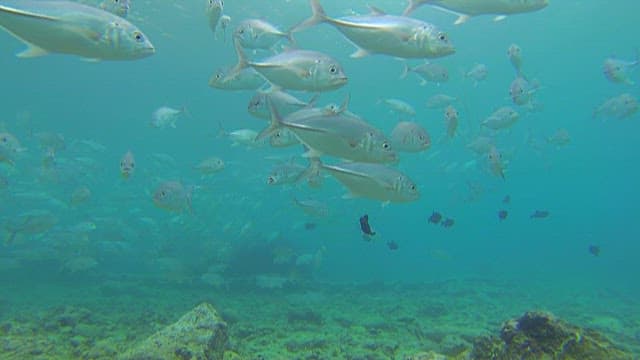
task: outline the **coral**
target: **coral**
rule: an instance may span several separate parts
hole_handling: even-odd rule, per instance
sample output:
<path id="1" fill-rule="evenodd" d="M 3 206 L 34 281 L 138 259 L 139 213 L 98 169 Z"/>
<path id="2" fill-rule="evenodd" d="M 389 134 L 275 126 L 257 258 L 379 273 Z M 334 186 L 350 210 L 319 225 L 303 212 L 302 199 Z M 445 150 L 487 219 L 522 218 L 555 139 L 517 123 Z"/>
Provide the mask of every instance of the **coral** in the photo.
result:
<path id="1" fill-rule="evenodd" d="M 225 347 L 228 339 L 226 323 L 222 321 L 215 309 L 210 304 L 204 303 L 198 306 L 183 316 L 175 323 L 161 330 L 120 356 L 119 360 L 167 360 L 171 359 L 180 360 L 196 359 L 203 360 L 223 360 Z"/>
<path id="2" fill-rule="evenodd" d="M 583 329 L 554 318 L 551 314 L 540 312 L 527 312 L 521 318 L 508 320 L 503 324 L 499 338 L 493 336 L 476 338 L 471 356 L 473 359 L 507 360 L 514 359 L 531 360 L 546 359 L 571 360 L 606 359 L 613 360 L 632 359 L 631 355 L 613 344 L 603 336 L 593 330 Z"/>

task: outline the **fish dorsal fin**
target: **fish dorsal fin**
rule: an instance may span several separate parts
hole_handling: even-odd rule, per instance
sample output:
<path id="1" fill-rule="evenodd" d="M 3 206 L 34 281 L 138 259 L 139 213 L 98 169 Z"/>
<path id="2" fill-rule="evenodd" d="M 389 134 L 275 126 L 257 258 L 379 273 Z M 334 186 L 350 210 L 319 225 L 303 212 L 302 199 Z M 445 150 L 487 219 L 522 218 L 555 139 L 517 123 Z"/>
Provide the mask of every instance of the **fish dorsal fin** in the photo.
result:
<path id="1" fill-rule="evenodd" d="M 15 15 L 19 16 L 30 17 L 45 20 L 55 21 L 59 21 L 59 19 L 55 17 L 45 15 L 14 8 L 4 5 L 0 5 L 0 12 L 4 12 Z"/>
<path id="2" fill-rule="evenodd" d="M 371 12 L 370 15 L 375 16 L 382 16 L 387 15 L 387 13 L 379 8 L 372 5 L 368 5 L 369 8 Z"/>

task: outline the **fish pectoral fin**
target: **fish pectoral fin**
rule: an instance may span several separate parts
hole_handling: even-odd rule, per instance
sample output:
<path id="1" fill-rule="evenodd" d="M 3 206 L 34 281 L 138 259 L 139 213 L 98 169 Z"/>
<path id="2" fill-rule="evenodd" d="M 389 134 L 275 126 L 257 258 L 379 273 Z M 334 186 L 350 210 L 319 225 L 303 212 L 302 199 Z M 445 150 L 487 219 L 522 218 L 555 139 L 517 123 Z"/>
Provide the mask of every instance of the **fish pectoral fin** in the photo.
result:
<path id="1" fill-rule="evenodd" d="M 0 11 L 15 15 L 20 16 L 35 18 L 45 20 L 55 21 L 59 21 L 59 19 L 55 17 L 45 15 L 27 11 L 13 8 L 5 5 L 0 5 Z"/>
<path id="2" fill-rule="evenodd" d="M 357 48 L 357 50 L 349 56 L 352 58 L 361 58 L 369 56 L 371 54 L 370 52 L 366 50 L 361 48 Z"/>
<path id="3" fill-rule="evenodd" d="M 493 21 L 496 22 L 502 21 L 506 19 L 508 17 L 505 15 L 499 15 L 495 17 L 494 17 Z"/>
<path id="4" fill-rule="evenodd" d="M 27 43 L 27 48 L 16 55 L 17 57 L 22 58 L 32 58 L 44 56 L 48 55 L 49 53 L 48 51 L 33 44 Z"/>
<path id="5" fill-rule="evenodd" d="M 463 14 L 459 14 L 459 15 L 457 19 L 454 23 L 455 25 L 459 25 L 464 23 L 468 21 L 471 17 L 469 15 Z"/>

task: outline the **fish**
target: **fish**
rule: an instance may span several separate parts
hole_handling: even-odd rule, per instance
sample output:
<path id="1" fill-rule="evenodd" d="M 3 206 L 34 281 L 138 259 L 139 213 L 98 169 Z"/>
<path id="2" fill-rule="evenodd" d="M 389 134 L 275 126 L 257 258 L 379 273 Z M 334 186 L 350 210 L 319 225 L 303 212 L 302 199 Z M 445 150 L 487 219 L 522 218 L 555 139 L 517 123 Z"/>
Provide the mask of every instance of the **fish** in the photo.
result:
<path id="1" fill-rule="evenodd" d="M 535 210 L 530 216 L 530 218 L 534 219 L 538 219 L 547 218 L 550 214 L 550 212 L 545 210 Z"/>
<path id="2" fill-rule="evenodd" d="M 372 231 L 371 227 L 369 223 L 369 216 L 366 214 L 359 218 L 360 227 L 363 234 L 369 236 L 375 236 L 377 232 Z"/>
<path id="3" fill-rule="evenodd" d="M 506 210 L 500 210 L 498 213 L 498 219 L 502 221 L 506 219 L 508 215 L 508 211 Z"/>
<path id="4" fill-rule="evenodd" d="M 381 201 L 385 203 L 393 202 L 396 203 L 403 203 L 415 201 L 420 198 L 420 193 L 416 185 L 408 176 L 393 168 L 381 164 L 369 163 L 348 162 L 335 165 L 327 165 L 322 163 L 317 159 L 311 159 L 311 167 L 317 169 L 328 172 L 330 174 L 345 186 L 350 191 L 342 198 L 366 198 Z"/>
<path id="5" fill-rule="evenodd" d="M 197 170 L 202 174 L 208 175 L 216 173 L 222 171 L 225 167 L 225 162 L 221 159 L 217 157 L 210 157 L 202 161 L 193 167 Z"/>
<path id="6" fill-rule="evenodd" d="M 494 175 L 499 177 L 505 180 L 504 168 L 504 164 L 502 158 L 502 154 L 498 151 L 496 147 L 492 145 L 489 151 L 487 156 L 489 164 L 489 169 Z"/>
<path id="7" fill-rule="evenodd" d="M 458 25 L 467 22 L 471 17 L 481 15 L 497 15 L 493 21 L 501 21 L 508 15 L 538 11 L 548 6 L 550 0 L 452 0 L 409 0 L 409 4 L 402 14 L 406 16 L 419 7 L 426 4 L 452 13 L 458 16 L 454 24 Z"/>
<path id="8" fill-rule="evenodd" d="M 590 245 L 588 248 L 589 253 L 594 256 L 597 257 L 600 255 L 601 250 L 599 246 L 595 245 Z"/>
<path id="9" fill-rule="evenodd" d="M 472 79 L 474 82 L 474 87 L 477 87 L 479 83 L 485 80 L 488 76 L 488 70 L 489 72 L 487 65 L 483 64 L 475 64 L 470 70 L 465 73 L 465 78 Z"/>
<path id="10" fill-rule="evenodd" d="M 507 56 L 517 75 L 520 76 L 522 73 L 522 61 L 523 63 L 522 55 L 522 51 L 521 47 L 516 44 L 511 44 L 507 50 Z"/>
<path id="11" fill-rule="evenodd" d="M 630 73 L 631 69 L 636 67 L 640 62 L 640 51 L 637 55 L 636 60 L 630 61 L 614 58 L 608 58 L 604 60 L 603 67 L 603 74 L 607 80 L 613 83 L 618 83 L 630 85 L 635 85 L 635 82 L 630 79 Z"/>
<path id="12" fill-rule="evenodd" d="M 435 58 L 447 56 L 453 54 L 456 50 L 449 40 L 449 35 L 432 24 L 408 17 L 389 15 L 376 8 L 370 7 L 373 12 L 369 15 L 357 15 L 334 18 L 327 16 L 319 0 L 310 0 L 313 15 L 292 29 L 293 33 L 321 23 L 327 23 L 339 30 L 357 48 L 355 52 L 351 54 L 351 58 L 360 58 L 373 54 L 382 54 L 402 58 Z"/>
<path id="13" fill-rule="evenodd" d="M 73 55 L 92 60 L 136 60 L 148 57 L 155 53 L 155 48 L 146 35 L 134 25 L 125 19 L 104 10 L 75 2 L 59 0 L 54 1 L 10 0 L 1 0 L 0 5 L 0 26 L 28 46 L 25 50 L 16 55 L 21 58 L 31 58 L 43 56 L 52 53 Z"/>
<path id="14" fill-rule="evenodd" d="M 6 229 L 9 233 L 7 239 L 5 240 L 5 244 L 12 244 L 18 234 L 29 235 L 36 235 L 45 233 L 58 224 L 59 218 L 48 210 L 33 210 L 19 215 L 10 222 L 5 225 Z"/>
<path id="15" fill-rule="evenodd" d="M 509 106 L 505 106 L 500 108 L 495 111 L 488 117 L 482 121 L 481 125 L 494 130 L 499 130 L 508 128 L 515 124 L 520 117 L 519 113 Z"/>
<path id="16" fill-rule="evenodd" d="M 66 143 L 63 135 L 59 133 L 47 132 L 40 132 L 32 134 L 38 141 L 41 149 L 45 150 L 49 150 L 55 153 L 66 149 Z"/>
<path id="17" fill-rule="evenodd" d="M 284 147 L 288 147 L 301 144 L 300 141 L 295 134 L 291 131 L 284 128 L 283 129 L 279 129 L 274 132 L 269 138 L 269 142 L 272 147 L 280 148 Z"/>
<path id="18" fill-rule="evenodd" d="M 222 15 L 220 18 L 219 22 L 219 26 L 220 28 L 223 32 L 223 38 L 226 43 L 226 31 L 228 27 L 229 27 L 232 20 L 230 16 L 226 15 Z"/>
<path id="19" fill-rule="evenodd" d="M 207 18 L 209 27 L 216 38 L 216 30 L 219 22 L 223 14 L 224 8 L 224 0 L 205 0 L 206 4 L 205 9 L 205 14 Z"/>
<path id="20" fill-rule="evenodd" d="M 99 4 L 99 8 L 114 14 L 123 18 L 127 17 L 130 10 L 131 0 L 104 0 Z"/>
<path id="21" fill-rule="evenodd" d="M 424 151 L 430 148 L 431 144 L 431 140 L 429 134 L 422 126 L 415 122 L 409 122 L 403 121 L 396 124 L 390 136 L 391 143 L 396 151 L 415 153 Z"/>
<path id="22" fill-rule="evenodd" d="M 432 96 L 427 99 L 426 106 L 431 109 L 444 108 L 448 106 L 457 101 L 457 98 L 444 94 L 437 94 Z"/>
<path id="23" fill-rule="evenodd" d="M 133 154 L 129 149 L 122 157 L 120 163 L 120 173 L 123 178 L 128 179 L 135 171 L 136 162 Z"/>
<path id="24" fill-rule="evenodd" d="M 379 99 L 378 102 L 384 104 L 392 111 L 397 114 L 402 115 L 407 115 L 412 117 L 416 115 L 415 109 L 408 103 L 402 100 L 393 98 L 388 98 L 384 99 Z"/>
<path id="25" fill-rule="evenodd" d="M 15 165 L 14 155 L 15 156 L 14 152 L 11 151 L 8 147 L 2 146 L 0 144 L 0 163 L 5 163 L 11 166 Z"/>
<path id="26" fill-rule="evenodd" d="M 493 144 L 493 140 L 489 137 L 483 136 L 476 136 L 471 142 L 466 145 L 466 148 L 474 152 L 479 155 L 485 154 L 489 152 Z"/>
<path id="27" fill-rule="evenodd" d="M 265 139 L 257 139 L 258 135 L 257 131 L 250 129 L 239 129 L 230 132 L 226 134 L 232 142 L 232 146 L 244 145 L 250 148 L 261 147 L 266 145 Z"/>
<path id="28" fill-rule="evenodd" d="M 434 224 L 439 224 L 443 217 L 442 214 L 436 211 L 433 211 L 431 215 L 428 219 L 428 222 Z"/>
<path id="29" fill-rule="evenodd" d="M 298 110 L 312 107 L 317 99 L 316 95 L 307 102 L 301 100 L 287 92 L 276 89 L 273 89 L 268 91 L 258 91 L 250 100 L 247 109 L 252 116 L 263 119 L 269 120 L 271 116 L 268 104 L 268 98 L 270 99 L 280 115 L 285 117 L 290 114 Z"/>
<path id="30" fill-rule="evenodd" d="M 292 33 L 288 31 L 282 31 L 272 24 L 266 21 L 259 19 L 246 19 L 239 24 L 234 31 L 233 36 L 234 41 L 237 41 L 243 48 L 252 49 L 259 49 L 268 50 L 273 48 L 280 40 L 285 39 L 291 43 L 295 43 L 292 37 Z"/>
<path id="31" fill-rule="evenodd" d="M 628 118 L 632 116 L 637 112 L 639 107 L 637 99 L 632 95 L 628 93 L 623 93 L 623 94 L 607 99 L 599 106 L 594 110 L 593 115 L 594 118 L 612 119 L 616 119 L 620 120 Z"/>
<path id="32" fill-rule="evenodd" d="M 387 247 L 390 249 L 388 250 L 394 251 L 399 249 L 399 247 L 398 243 L 392 240 L 387 242 Z"/>
<path id="33" fill-rule="evenodd" d="M 451 218 L 447 218 L 446 220 L 442 221 L 441 225 L 445 228 L 450 228 L 454 226 L 455 224 L 455 220 Z"/>
<path id="34" fill-rule="evenodd" d="M 565 146 L 571 143 L 571 138 L 569 132 L 565 129 L 557 129 L 553 134 L 546 138 L 547 143 L 553 145 L 560 147 L 561 146 Z"/>
<path id="35" fill-rule="evenodd" d="M 86 202 L 90 199 L 91 195 L 91 190 L 86 186 L 80 186 L 73 191 L 70 197 L 70 204 L 73 206 L 77 206 Z"/>
<path id="36" fill-rule="evenodd" d="M 521 106 L 528 105 L 532 103 L 532 96 L 539 88 L 539 84 L 534 82 L 530 82 L 523 77 L 517 76 L 510 85 L 509 92 L 510 97 L 514 104 Z"/>
<path id="37" fill-rule="evenodd" d="M 270 173 L 267 177 L 266 183 L 269 185 L 275 185 L 294 184 L 303 178 L 302 174 L 306 171 L 306 167 L 295 163 L 293 159 L 289 162 L 283 163 L 276 166 L 272 169 Z"/>
<path id="38" fill-rule="evenodd" d="M 294 197 L 293 200 L 294 205 L 301 209 L 307 215 L 315 217 L 327 217 L 329 214 L 329 207 L 323 202 L 316 200 L 308 199 L 304 200 L 300 200 Z"/>
<path id="39" fill-rule="evenodd" d="M 249 67 L 253 68 L 272 84 L 283 89 L 313 92 L 323 92 L 335 90 L 347 84 L 348 78 L 339 62 L 331 56 L 316 51 L 296 49 L 291 49 L 259 61 L 249 61 L 238 41 L 234 40 L 238 63 L 228 76 L 236 76 L 236 74 Z"/>
<path id="40" fill-rule="evenodd" d="M 327 114 L 321 109 L 314 108 L 297 111 L 282 119 L 270 100 L 269 102 L 272 118 L 269 127 L 265 128 L 256 138 L 258 140 L 263 139 L 272 134 L 278 129 L 285 128 L 293 132 L 308 149 L 305 157 L 316 157 L 324 154 L 359 162 L 380 163 L 394 163 L 398 161 L 398 157 L 390 142 L 381 131 L 373 127 L 362 119 L 346 111 L 349 100 L 348 96 L 338 112 Z"/>
<path id="41" fill-rule="evenodd" d="M 439 85 L 448 81 L 449 79 L 449 74 L 448 70 L 445 66 L 435 63 L 427 62 L 418 66 L 410 67 L 405 63 L 400 78 L 405 79 L 409 72 L 412 72 L 418 75 L 421 79 L 420 85 L 423 86 L 430 82 L 435 83 Z"/>
<path id="42" fill-rule="evenodd" d="M 268 81 L 259 73 L 254 69 L 250 67 L 242 69 L 241 71 L 235 71 L 235 68 L 222 67 L 217 69 L 211 76 L 208 82 L 209 86 L 215 89 L 230 91 L 249 90 L 256 90 L 264 86 Z"/>
<path id="43" fill-rule="evenodd" d="M 176 109 L 166 106 L 162 106 L 154 111 L 152 114 L 152 118 L 150 124 L 154 128 L 164 129 L 168 127 L 176 128 L 176 121 L 184 115 L 187 114 L 186 108 Z"/>
<path id="44" fill-rule="evenodd" d="M 192 207 L 192 187 L 185 187 L 180 181 L 165 181 L 159 184 L 153 194 L 152 199 L 156 207 L 173 212 L 185 212 L 183 211 L 193 212 Z"/>
<path id="45" fill-rule="evenodd" d="M 22 146 L 20 142 L 17 137 L 12 134 L 8 132 L 0 132 L 0 147 L 5 148 L 8 152 L 15 153 L 27 151 Z"/>
<path id="46" fill-rule="evenodd" d="M 448 105 L 444 112 L 445 123 L 447 130 L 447 136 L 452 139 L 456 134 L 457 129 L 458 125 L 459 113 L 456 108 L 451 105 Z"/>

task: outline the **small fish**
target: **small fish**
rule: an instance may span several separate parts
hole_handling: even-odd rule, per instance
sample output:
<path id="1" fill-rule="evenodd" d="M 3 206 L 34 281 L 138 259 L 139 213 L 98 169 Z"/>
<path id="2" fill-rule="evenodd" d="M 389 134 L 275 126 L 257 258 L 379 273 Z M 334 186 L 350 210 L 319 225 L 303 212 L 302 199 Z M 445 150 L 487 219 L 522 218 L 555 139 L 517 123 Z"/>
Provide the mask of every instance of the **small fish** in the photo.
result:
<path id="1" fill-rule="evenodd" d="M 297 164 L 292 160 L 292 161 L 275 166 L 267 177 L 266 183 L 269 185 L 275 185 L 294 184 L 303 178 L 302 174 L 305 173 L 305 167 L 301 165 Z"/>
<path id="2" fill-rule="evenodd" d="M 307 102 L 303 101 L 288 93 L 277 89 L 266 91 L 259 91 L 251 98 L 247 107 L 248 112 L 255 117 L 268 120 L 270 119 L 271 115 L 268 103 L 271 102 L 280 115 L 284 117 L 298 110 L 312 107 L 317 99 L 316 95 Z"/>
<path id="3" fill-rule="evenodd" d="M 488 73 L 488 67 L 484 64 L 475 64 L 470 70 L 465 73 L 465 77 L 473 80 L 474 82 L 474 87 L 477 87 L 479 83 L 487 79 Z"/>
<path id="4" fill-rule="evenodd" d="M 604 60 L 603 68 L 603 72 L 607 80 L 613 83 L 620 83 L 630 85 L 636 84 L 629 78 L 631 69 L 635 67 L 640 63 L 640 59 L 637 59 L 634 61 L 627 61 L 619 59 L 613 58 L 608 58 Z M 637 56 L 640 58 L 640 52 Z"/>
<path id="5" fill-rule="evenodd" d="M 77 188 L 73 191 L 71 195 L 70 200 L 71 205 L 76 206 L 77 206 L 88 201 L 89 200 L 91 196 L 91 192 L 89 188 L 85 186 L 82 186 Z"/>
<path id="6" fill-rule="evenodd" d="M 123 178 L 127 179 L 134 173 L 136 164 L 135 158 L 132 152 L 131 151 L 127 151 L 123 156 L 121 159 L 120 164 L 120 173 Z"/>
<path id="7" fill-rule="evenodd" d="M 225 168 L 225 162 L 221 159 L 217 157 L 211 157 L 206 159 L 201 161 L 201 162 L 194 166 L 194 168 L 204 175 L 208 175 L 219 172 Z"/>
<path id="8" fill-rule="evenodd" d="M 270 146 L 278 148 L 287 147 L 300 144 L 300 141 L 293 132 L 283 128 L 277 130 L 270 136 L 269 140 Z"/>
<path id="9" fill-rule="evenodd" d="M 205 11 L 206 18 L 207 16 L 209 26 L 215 37 L 216 37 L 216 30 L 219 22 L 223 14 L 224 4 L 223 0 L 205 0 L 206 4 Z"/>
<path id="10" fill-rule="evenodd" d="M 119 16 L 123 18 L 127 17 L 130 10 L 130 0 L 104 0 L 100 3 L 99 7 L 104 10 Z"/>
<path id="11" fill-rule="evenodd" d="M 443 217 L 441 213 L 434 211 L 428 219 L 428 222 L 434 224 L 439 224 Z"/>
<path id="12" fill-rule="evenodd" d="M 6 132 L 0 132 L 0 147 L 4 148 L 8 151 L 12 153 L 24 152 L 26 149 L 22 147 L 20 142 L 17 137 L 10 133 Z"/>
<path id="13" fill-rule="evenodd" d="M 192 212 L 191 202 L 192 198 L 192 188 L 188 188 L 178 181 L 165 181 L 158 186 L 154 192 L 152 198 L 155 205 L 159 208 L 174 212 L 182 212 L 186 210 Z"/>
<path id="14" fill-rule="evenodd" d="M 376 233 L 372 231 L 372 230 L 369 223 L 369 218 L 367 214 L 365 214 L 359 218 L 360 226 L 361 230 L 364 235 L 370 236 L 374 236 Z"/>
<path id="15" fill-rule="evenodd" d="M 457 129 L 458 125 L 459 113 L 456 108 L 449 104 L 445 110 L 444 114 L 447 131 L 447 136 L 452 139 L 456 134 Z"/>
<path id="16" fill-rule="evenodd" d="M 483 155 L 487 153 L 491 150 L 491 146 L 493 145 L 493 139 L 485 136 L 478 136 L 471 141 L 471 142 L 466 145 L 466 148 L 474 152 L 479 155 Z"/>
<path id="17" fill-rule="evenodd" d="M 567 130 L 565 129 L 559 129 L 545 140 L 548 142 L 546 143 L 560 147 L 561 146 L 565 146 L 571 143 L 571 138 Z"/>
<path id="18" fill-rule="evenodd" d="M 451 218 L 448 218 L 442 222 L 441 225 L 445 228 L 450 228 L 454 226 L 455 222 L 455 220 Z"/>
<path id="19" fill-rule="evenodd" d="M 492 145 L 487 156 L 489 164 L 489 168 L 494 175 L 499 177 L 505 180 L 504 167 L 504 163 L 502 159 L 502 154 L 498 151 L 496 147 Z"/>
<path id="20" fill-rule="evenodd" d="M 442 109 L 448 106 L 457 101 L 457 98 L 444 94 L 437 94 L 428 98 L 426 104 L 427 107 L 433 109 Z"/>
<path id="21" fill-rule="evenodd" d="M 387 106 L 390 110 L 399 115 L 407 115 L 411 117 L 415 116 L 416 112 L 414 108 L 408 103 L 402 100 L 398 99 L 390 98 L 382 99 L 378 100 L 378 103 L 381 103 Z"/>
<path id="22" fill-rule="evenodd" d="M 498 216 L 499 220 L 503 221 L 504 220 L 508 217 L 508 211 L 506 210 L 501 210 L 498 212 Z"/>
<path id="23" fill-rule="evenodd" d="M 3 0 L 0 4 L 0 27 L 6 30 L 15 37 L 26 44 L 28 48 L 16 55 L 21 58 L 29 58 L 38 57 L 53 53 L 76 55 L 86 59 L 97 60 L 134 60 L 152 56 L 155 52 L 155 48 L 145 35 L 134 25 L 123 18 L 98 8 L 70 1 L 59 1 Z"/>
<path id="24" fill-rule="evenodd" d="M 589 253 L 596 257 L 598 257 L 600 254 L 601 250 L 599 246 L 595 245 L 590 245 L 588 249 Z"/>
<path id="25" fill-rule="evenodd" d="M 493 130 L 499 130 L 508 128 L 515 124 L 520 117 L 519 113 L 509 106 L 505 106 L 500 108 L 495 111 L 481 123 L 481 125 Z"/>
<path id="26" fill-rule="evenodd" d="M 543 210 L 536 210 L 535 212 L 530 215 L 530 219 L 531 218 L 539 219 L 546 218 L 550 215 L 549 211 Z"/>
<path id="27" fill-rule="evenodd" d="M 528 105 L 532 103 L 532 97 L 535 92 L 539 89 L 539 84 L 535 82 L 530 82 L 523 77 L 519 76 L 514 79 L 510 85 L 509 92 L 510 97 L 515 105 L 522 106 Z"/>
<path id="28" fill-rule="evenodd" d="M 301 209 L 307 215 L 315 217 L 327 217 L 329 214 L 329 207 L 324 203 L 320 201 L 316 200 L 309 199 L 305 200 L 300 200 L 294 197 L 293 200 L 295 205 Z"/>
<path id="29" fill-rule="evenodd" d="M 638 100 L 632 95 L 628 93 L 623 94 L 610 98 L 603 102 L 599 107 L 594 110 L 593 115 L 594 118 L 600 117 L 606 119 L 616 119 L 620 120 L 628 118 L 632 116 L 637 112 L 639 107 Z"/>
<path id="30" fill-rule="evenodd" d="M 439 85 L 448 81 L 449 77 L 448 69 L 442 65 L 436 63 L 426 62 L 424 64 L 412 67 L 410 67 L 405 63 L 401 74 L 400 79 L 405 79 L 409 72 L 412 72 L 418 75 L 421 79 L 420 85 L 423 86 L 430 82 L 434 83 Z"/>
<path id="31" fill-rule="evenodd" d="M 243 145 L 250 148 L 262 147 L 266 145 L 266 141 L 263 139 L 257 139 L 258 133 L 257 131 L 250 129 L 238 129 L 224 134 L 232 141 L 232 146 L 236 146 Z"/>
<path id="32" fill-rule="evenodd" d="M 222 67 L 217 69 L 210 78 L 208 84 L 211 88 L 228 91 L 251 90 L 255 90 L 265 85 L 267 81 L 263 76 L 254 69 L 250 67 L 243 69 L 240 71 L 235 71 L 235 68 Z"/>
<path id="33" fill-rule="evenodd" d="M 260 49 L 267 50 L 272 49 L 281 39 L 287 39 L 290 43 L 294 43 L 291 33 L 282 31 L 275 26 L 263 20 L 257 19 L 248 19 L 241 22 L 236 28 L 233 35 L 234 41 L 237 41 L 243 47 L 249 49 Z"/>
<path id="34" fill-rule="evenodd" d="M 232 20 L 230 16 L 226 15 L 222 15 L 219 21 L 219 24 L 220 28 L 223 32 L 223 38 L 226 43 L 226 32 Z"/>
<path id="35" fill-rule="evenodd" d="M 185 114 L 187 113 L 186 108 L 176 109 L 166 106 L 162 106 L 154 111 L 152 114 L 152 119 L 150 123 L 152 127 L 163 129 L 168 128 L 166 127 L 176 128 L 176 121 Z"/>
<path id="36" fill-rule="evenodd" d="M 516 72 L 517 75 L 521 75 L 522 71 L 522 49 L 516 44 L 511 44 L 508 49 L 507 52 L 507 56 Z"/>
<path id="37" fill-rule="evenodd" d="M 427 150 L 431 145 L 430 137 L 426 130 L 416 122 L 409 122 L 403 121 L 396 124 L 390 136 L 390 141 L 392 142 L 392 146 L 398 151 L 415 153 Z"/>
<path id="38" fill-rule="evenodd" d="M 399 247 L 398 243 L 392 240 L 387 242 L 387 247 L 392 251 L 398 250 L 399 248 Z"/>

